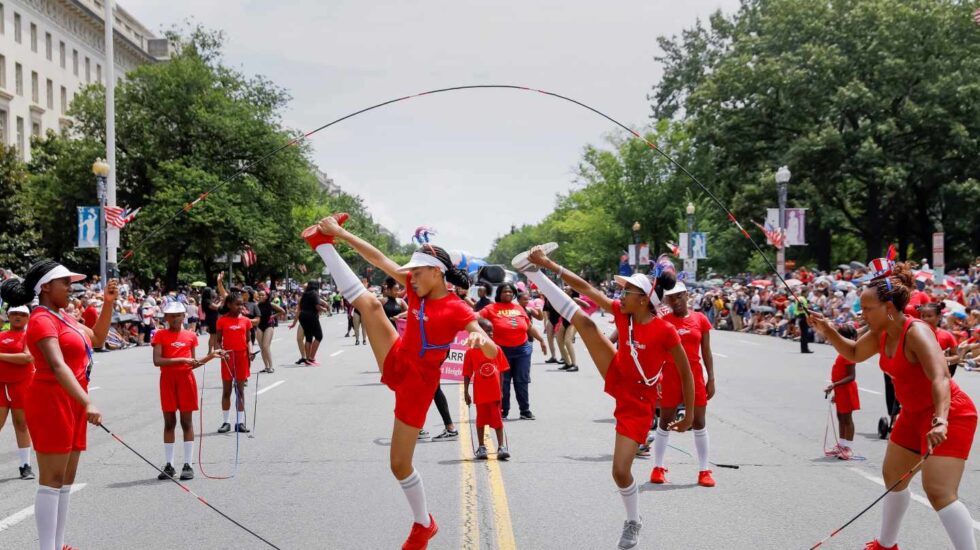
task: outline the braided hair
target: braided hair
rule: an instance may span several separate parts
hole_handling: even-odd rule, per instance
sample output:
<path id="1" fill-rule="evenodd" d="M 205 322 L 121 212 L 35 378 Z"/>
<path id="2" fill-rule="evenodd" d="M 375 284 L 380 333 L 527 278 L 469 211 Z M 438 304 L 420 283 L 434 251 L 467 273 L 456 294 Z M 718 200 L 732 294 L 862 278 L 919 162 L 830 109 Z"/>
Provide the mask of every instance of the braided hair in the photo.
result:
<path id="1" fill-rule="evenodd" d="M 469 279 L 466 273 L 462 270 L 454 266 L 452 261 L 447 251 L 441 247 L 425 243 L 417 251 L 417 252 L 429 255 L 434 257 L 442 263 L 446 269 L 445 274 L 445 280 L 457 287 L 468 289 L 470 285 Z"/>
<path id="2" fill-rule="evenodd" d="M 914 283 L 914 279 L 911 268 L 908 263 L 896 263 L 890 274 L 874 279 L 870 283 L 870 288 L 875 290 L 878 300 L 882 302 L 891 302 L 898 311 L 902 312 L 910 300 Z"/>
<path id="3" fill-rule="evenodd" d="M 11 307 L 17 307 L 29 304 L 37 297 L 34 288 L 37 284 L 46 274 L 60 265 L 59 263 L 49 259 L 43 259 L 30 266 L 23 280 L 15 278 L 8 279 L 0 283 L 0 299 Z"/>

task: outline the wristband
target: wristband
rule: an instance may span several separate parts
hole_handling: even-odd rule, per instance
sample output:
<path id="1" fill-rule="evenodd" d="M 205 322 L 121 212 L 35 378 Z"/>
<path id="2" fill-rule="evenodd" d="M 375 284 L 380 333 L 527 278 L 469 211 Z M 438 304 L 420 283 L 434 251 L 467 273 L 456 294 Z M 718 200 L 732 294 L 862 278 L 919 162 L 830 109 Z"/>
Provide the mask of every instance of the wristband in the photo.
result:
<path id="1" fill-rule="evenodd" d="M 561 265 L 557 274 L 557 277 L 560 279 L 565 270 L 566 269 L 562 266 Z"/>
<path id="2" fill-rule="evenodd" d="M 948 425 L 948 423 L 946 419 L 941 417 L 933 417 L 932 420 L 931 425 L 933 428 L 937 427 L 941 425 Z"/>

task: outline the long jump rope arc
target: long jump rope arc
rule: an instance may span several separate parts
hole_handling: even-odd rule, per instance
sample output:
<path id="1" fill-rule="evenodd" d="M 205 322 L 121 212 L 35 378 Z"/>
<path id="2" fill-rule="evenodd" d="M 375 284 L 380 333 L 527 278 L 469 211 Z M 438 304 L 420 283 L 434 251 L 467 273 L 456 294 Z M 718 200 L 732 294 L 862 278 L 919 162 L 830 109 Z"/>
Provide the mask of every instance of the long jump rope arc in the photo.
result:
<path id="1" fill-rule="evenodd" d="M 773 263 L 732 212 L 694 175 L 670 155 L 636 131 L 596 108 L 574 99 L 554 92 L 523 86 L 503 84 L 478 84 L 440 88 L 391 99 L 358 110 L 331 121 L 306 133 L 296 137 L 266 154 L 244 165 L 239 169 L 199 195 L 168 219 L 159 224 L 125 253 L 119 262 L 120 266 L 133 257 L 135 252 L 182 216 L 188 213 L 193 207 L 206 200 L 209 195 L 215 192 L 239 176 L 284 150 L 330 127 L 361 114 L 393 104 L 416 98 L 443 93 L 468 90 L 493 89 L 533 92 L 568 102 L 592 112 L 624 130 L 656 152 L 687 177 L 724 212 L 727 218 L 752 245 L 754 249 L 794 299 L 798 299 L 797 294 L 778 271 Z M 842 528 L 837 530 L 834 535 L 855 520 L 881 500 L 892 489 L 891 488 Z M 904 475 L 903 479 L 914 474 L 918 465 Z M 804 314 L 809 316 L 809 310 L 803 309 Z M 923 461 L 930 455 L 923 455 Z"/>
<path id="2" fill-rule="evenodd" d="M 232 472 L 226 476 L 209 475 L 203 467 L 204 405 L 204 390 L 206 378 L 206 365 L 202 365 L 199 413 L 198 448 L 198 468 L 207 479 L 218 480 L 226 480 L 236 478 L 240 463 L 240 439 L 241 433 L 237 429 L 237 421 L 235 428 L 235 457 Z M 244 403 L 244 391 L 239 392 L 235 375 L 237 371 L 235 363 L 234 354 L 229 354 L 229 361 L 231 369 L 232 385 L 235 395 L 235 411 L 237 417 L 237 406 L 239 402 Z M 256 383 L 253 408 L 253 425 L 248 437 L 254 439 L 255 423 L 257 416 L 257 405 L 258 399 L 260 370 L 256 375 Z M 247 413 L 247 406 L 243 404 L 243 419 L 247 425 L 248 420 Z"/>

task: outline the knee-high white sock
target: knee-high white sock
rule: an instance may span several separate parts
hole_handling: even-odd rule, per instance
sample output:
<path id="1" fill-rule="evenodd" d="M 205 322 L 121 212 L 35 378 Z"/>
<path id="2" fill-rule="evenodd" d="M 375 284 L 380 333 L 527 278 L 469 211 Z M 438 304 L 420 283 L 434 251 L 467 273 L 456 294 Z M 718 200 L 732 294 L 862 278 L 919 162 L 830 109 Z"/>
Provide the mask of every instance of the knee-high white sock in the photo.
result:
<path id="1" fill-rule="evenodd" d="M 668 443 L 670 432 L 658 427 L 655 436 L 654 445 L 655 467 L 664 467 L 664 461 Z"/>
<path id="2" fill-rule="evenodd" d="M 632 521 L 639 522 L 640 518 L 638 506 L 638 489 L 635 480 L 628 487 L 619 489 L 619 492 L 623 500 L 627 515 L 627 520 Z"/>
<path id="3" fill-rule="evenodd" d="M 236 414 L 236 423 L 241 424 L 245 423 L 245 415 L 244 411 L 237 411 Z"/>
<path id="4" fill-rule="evenodd" d="M 976 541 L 973 531 L 973 520 L 968 509 L 961 501 L 957 500 L 938 511 L 939 517 L 952 543 L 955 550 L 977 550 Z"/>
<path id="5" fill-rule="evenodd" d="M 22 448 L 18 448 L 18 456 L 19 466 L 30 466 L 31 462 L 31 446 Z"/>
<path id="6" fill-rule="evenodd" d="M 222 412 L 223 418 L 223 423 L 229 423 L 230 417 L 230 410 L 226 409 L 225 408 Z"/>
<path id="7" fill-rule="evenodd" d="M 183 456 L 184 464 L 193 464 L 193 457 L 194 441 L 184 441 L 183 444 Z"/>
<path id="8" fill-rule="evenodd" d="M 351 269 L 331 244 L 322 244 L 315 249 L 320 256 L 329 270 L 331 275 L 336 283 L 338 289 L 347 301 L 353 303 L 354 300 L 367 291 L 356 274 Z"/>
<path id="9" fill-rule="evenodd" d="M 882 515 L 881 528 L 878 540 L 880 544 L 886 547 L 891 547 L 897 544 L 898 535 L 901 525 L 902 519 L 909 505 L 911 498 L 910 490 L 907 488 L 901 491 L 894 491 L 887 494 L 883 500 L 882 507 Z"/>
<path id="10" fill-rule="evenodd" d="M 524 273 L 527 278 L 536 285 L 541 293 L 549 300 L 556 311 L 565 319 L 571 321 L 576 312 L 580 311 L 579 307 L 570 296 L 563 291 L 540 271 L 529 271 Z"/>
<path id="11" fill-rule="evenodd" d="M 59 503 L 59 489 L 48 487 L 43 485 L 39 485 L 36 493 L 35 504 L 35 514 L 40 546 L 40 550 L 56 550 L 55 543 Z M 57 550 L 62 550 L 60 545 Z"/>
<path id="12" fill-rule="evenodd" d="M 175 443 L 164 443 L 165 451 L 166 464 L 170 464 L 173 465 L 175 450 Z"/>
<path id="13" fill-rule="evenodd" d="M 59 491 L 59 495 L 57 511 L 57 521 L 55 535 L 55 549 L 63 549 L 70 498 L 71 485 L 63 485 Z"/>
<path id="14" fill-rule="evenodd" d="M 412 474 L 406 478 L 399 481 L 412 510 L 415 522 L 427 527 L 430 525 L 430 521 L 422 479 L 416 469 Z"/>
<path id="15" fill-rule="evenodd" d="M 705 428 L 698 430 L 694 430 L 695 445 L 699 463 L 699 469 L 702 471 L 708 470 L 709 460 L 709 438 L 707 429 Z"/>

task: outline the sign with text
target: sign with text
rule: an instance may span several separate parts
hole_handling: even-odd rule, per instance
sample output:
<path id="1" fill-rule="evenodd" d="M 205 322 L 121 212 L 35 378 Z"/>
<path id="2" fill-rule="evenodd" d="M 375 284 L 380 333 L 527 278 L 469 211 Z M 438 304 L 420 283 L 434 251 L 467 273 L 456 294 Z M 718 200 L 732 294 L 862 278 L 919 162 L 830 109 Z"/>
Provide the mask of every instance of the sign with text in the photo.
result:
<path id="1" fill-rule="evenodd" d="M 446 359 L 441 366 L 441 380 L 459 381 L 463 381 L 463 360 L 467 349 L 465 342 L 469 335 L 466 331 L 460 331 L 451 345 Z M 395 325 L 400 336 L 404 334 L 407 321 L 404 319 L 398 319 Z"/>
<path id="2" fill-rule="evenodd" d="M 935 280 L 940 281 L 944 274 L 945 263 L 944 260 L 944 232 L 938 232 L 932 234 L 932 239 L 933 265 Z"/>

